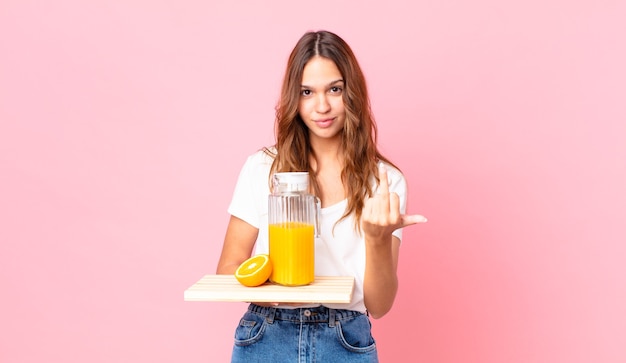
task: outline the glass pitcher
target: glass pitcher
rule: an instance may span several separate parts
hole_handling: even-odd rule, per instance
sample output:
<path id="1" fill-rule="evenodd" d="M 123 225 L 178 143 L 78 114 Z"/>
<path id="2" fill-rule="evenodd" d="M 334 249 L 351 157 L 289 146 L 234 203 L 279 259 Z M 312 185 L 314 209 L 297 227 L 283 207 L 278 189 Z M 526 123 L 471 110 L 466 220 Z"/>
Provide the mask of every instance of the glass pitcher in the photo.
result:
<path id="1" fill-rule="evenodd" d="M 309 179 L 309 172 L 284 172 L 272 174 L 273 191 L 269 198 L 268 214 L 269 228 L 269 255 L 273 266 L 270 281 L 281 285 L 290 286 L 306 285 L 314 281 L 315 239 L 319 232 L 319 224 L 320 202 L 317 197 L 308 193 Z"/>

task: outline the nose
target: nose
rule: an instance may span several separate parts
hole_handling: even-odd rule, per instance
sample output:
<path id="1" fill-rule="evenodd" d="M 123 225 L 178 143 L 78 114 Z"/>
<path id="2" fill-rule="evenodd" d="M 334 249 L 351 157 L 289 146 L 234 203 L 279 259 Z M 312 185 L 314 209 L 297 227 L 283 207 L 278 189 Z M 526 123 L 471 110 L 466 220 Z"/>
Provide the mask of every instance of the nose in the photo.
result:
<path id="1" fill-rule="evenodd" d="M 316 112 L 321 113 L 325 113 L 329 111 L 330 109 L 330 103 L 328 102 L 327 95 L 323 93 L 318 96 L 317 101 L 316 108 Z"/>

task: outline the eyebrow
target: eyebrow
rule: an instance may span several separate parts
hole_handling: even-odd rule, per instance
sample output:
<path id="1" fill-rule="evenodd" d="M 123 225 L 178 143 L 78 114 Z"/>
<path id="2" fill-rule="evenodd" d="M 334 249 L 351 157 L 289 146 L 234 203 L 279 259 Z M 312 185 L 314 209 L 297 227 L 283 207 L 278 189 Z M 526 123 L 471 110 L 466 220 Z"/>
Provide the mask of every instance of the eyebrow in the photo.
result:
<path id="1" fill-rule="evenodd" d="M 339 83 L 345 83 L 343 79 L 339 79 L 334 81 L 333 81 L 328 84 L 327 86 L 330 87 L 335 85 Z M 301 88 L 312 88 L 312 87 L 305 85 L 301 85 Z"/>

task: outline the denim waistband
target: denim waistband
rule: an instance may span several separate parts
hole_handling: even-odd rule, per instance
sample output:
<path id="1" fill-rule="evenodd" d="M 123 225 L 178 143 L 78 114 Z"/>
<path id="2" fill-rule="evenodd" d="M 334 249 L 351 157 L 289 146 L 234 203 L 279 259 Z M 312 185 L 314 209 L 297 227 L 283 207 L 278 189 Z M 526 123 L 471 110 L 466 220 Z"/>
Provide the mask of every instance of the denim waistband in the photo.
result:
<path id="1" fill-rule="evenodd" d="M 269 307 L 265 307 L 254 304 L 250 304 L 248 311 L 255 314 L 266 317 L 267 322 L 271 324 L 275 320 L 289 321 L 296 323 L 329 323 L 330 326 L 334 326 L 336 322 L 353 318 L 364 314 L 357 311 L 341 309 L 333 309 L 322 306 L 307 308 L 299 308 L 289 309 Z"/>

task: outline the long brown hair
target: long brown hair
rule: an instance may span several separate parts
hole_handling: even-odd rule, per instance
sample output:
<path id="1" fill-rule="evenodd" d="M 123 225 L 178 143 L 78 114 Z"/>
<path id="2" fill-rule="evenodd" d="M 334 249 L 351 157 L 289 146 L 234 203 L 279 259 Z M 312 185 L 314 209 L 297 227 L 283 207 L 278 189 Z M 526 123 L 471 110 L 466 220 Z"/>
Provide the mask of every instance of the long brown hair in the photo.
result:
<path id="1" fill-rule="evenodd" d="M 311 186 L 315 194 L 320 195 L 319 186 L 310 162 L 315 156 L 310 144 L 308 128 L 299 116 L 298 109 L 304 67 L 311 58 L 319 56 L 332 60 L 338 68 L 344 79 L 343 101 L 346 114 L 345 124 L 342 133 L 342 145 L 345 163 L 341 176 L 346 189 L 348 204 L 342 220 L 354 212 L 355 218 L 355 229 L 360 231 L 360 220 L 365 199 L 373 194 L 371 182 L 373 177 L 378 183 L 377 162 L 381 160 L 394 165 L 377 150 L 377 127 L 372 114 L 365 79 L 357 60 L 348 44 L 336 34 L 326 31 L 306 32 L 297 43 L 290 55 L 283 81 L 280 100 L 276 108 L 275 134 L 276 138 L 276 153 L 264 149 L 275 157 L 270 172 L 307 171 L 311 174 Z"/>

